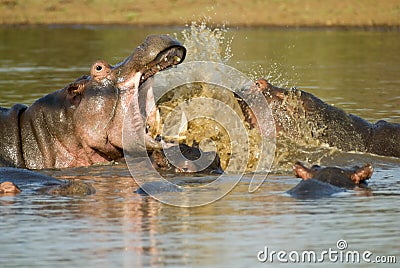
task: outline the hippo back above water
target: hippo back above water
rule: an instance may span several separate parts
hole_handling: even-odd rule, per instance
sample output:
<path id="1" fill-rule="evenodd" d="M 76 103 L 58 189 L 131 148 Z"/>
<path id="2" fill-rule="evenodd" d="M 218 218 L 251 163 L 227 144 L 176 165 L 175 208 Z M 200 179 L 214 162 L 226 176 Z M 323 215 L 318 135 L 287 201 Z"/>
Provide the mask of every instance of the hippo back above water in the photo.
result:
<path id="1" fill-rule="evenodd" d="M 0 194 L 10 194 L 31 193 L 71 196 L 81 196 L 94 194 L 97 191 L 91 185 L 80 181 L 60 180 L 44 174 L 24 169 L 3 167 L 4 168 L 0 168 Z"/>
<path id="2" fill-rule="evenodd" d="M 345 151 L 354 151 L 371 153 L 386 156 L 400 157 L 400 124 L 392 123 L 381 120 L 375 123 L 371 123 L 355 115 L 347 113 L 341 109 L 328 104 L 311 94 L 301 90 L 295 89 L 285 89 L 273 86 L 264 79 L 258 79 L 252 88 L 245 93 L 251 98 L 264 97 L 267 101 L 274 117 L 277 134 L 278 138 L 282 137 L 290 139 L 296 142 L 299 141 L 311 140 L 315 142 L 324 143 Z M 241 100 L 241 106 L 247 120 L 252 127 L 257 126 L 257 120 L 251 110 Z"/>
<path id="3" fill-rule="evenodd" d="M 62 89 L 43 97 L 30 106 L 18 104 L 9 109 L 0 108 L 0 166 L 20 167 L 29 169 L 60 168 L 79 166 L 87 166 L 95 163 L 115 160 L 123 157 L 122 130 L 125 123 L 125 129 L 132 129 L 133 139 L 144 139 L 151 144 L 157 144 L 149 136 L 142 137 L 145 130 L 145 118 L 151 114 L 145 109 L 155 102 L 150 88 L 141 89 L 141 84 L 156 73 L 183 61 L 187 50 L 177 41 L 166 35 L 154 35 L 146 38 L 143 44 L 137 47 L 130 56 L 113 67 L 104 61 L 98 61 L 92 65 L 90 76 L 83 76 Z M 124 123 L 124 117 L 129 111 L 129 117 Z"/>

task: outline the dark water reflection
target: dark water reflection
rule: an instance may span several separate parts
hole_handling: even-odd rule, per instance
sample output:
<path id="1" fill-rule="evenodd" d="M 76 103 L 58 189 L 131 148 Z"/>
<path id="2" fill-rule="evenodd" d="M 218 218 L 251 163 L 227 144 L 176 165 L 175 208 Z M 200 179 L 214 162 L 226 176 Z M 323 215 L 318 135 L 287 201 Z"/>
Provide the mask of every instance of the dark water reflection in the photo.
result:
<path id="1" fill-rule="evenodd" d="M 283 193 L 298 182 L 291 173 L 276 175 L 272 174 L 255 194 L 248 193 L 249 177 L 245 177 L 232 192 L 218 202 L 198 208 L 178 208 L 161 204 L 151 198 L 135 194 L 136 185 L 124 164 L 60 170 L 43 171 L 59 178 L 80 179 L 93 184 L 97 191 L 95 195 L 83 197 L 68 197 L 24 194 L 0 197 L 0 230 L 1 234 L 0 267 L 144 267 L 157 266 L 178 267 L 239 267 L 263 265 L 257 261 L 257 253 L 266 246 L 271 250 L 314 250 L 318 252 L 331 248 L 337 251 L 336 242 L 340 239 L 346 239 L 349 250 L 370 251 L 375 255 L 395 255 L 400 262 L 400 233 L 398 229 L 400 206 L 400 160 L 360 154 L 338 154 L 322 159 L 323 164 L 349 165 L 372 162 L 377 169 L 370 183 L 371 192 L 357 192 L 345 194 L 340 197 L 305 201 L 294 200 Z M 244 72 L 256 76 L 270 76 L 271 80 L 278 84 L 304 88 L 328 102 L 371 120 L 385 119 L 395 122 L 400 122 L 400 35 L 395 32 L 286 31 L 285 30 L 234 30 L 227 34 L 235 36 L 232 46 L 233 57 L 230 63 Z M 143 29 L 118 27 L 108 28 L 40 28 L 0 28 L 0 106 L 10 107 L 15 102 L 30 104 L 39 97 L 60 88 L 89 71 L 92 63 L 98 59 L 105 59 L 113 64 L 127 56 L 149 33 L 180 33 L 180 29 L 159 28 Z"/>

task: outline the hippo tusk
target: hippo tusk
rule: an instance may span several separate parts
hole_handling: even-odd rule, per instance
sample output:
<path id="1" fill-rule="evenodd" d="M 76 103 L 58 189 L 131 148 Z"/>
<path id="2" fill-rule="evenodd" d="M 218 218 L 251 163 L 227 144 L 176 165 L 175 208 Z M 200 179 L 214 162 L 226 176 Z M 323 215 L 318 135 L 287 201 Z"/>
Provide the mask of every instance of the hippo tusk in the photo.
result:
<path id="1" fill-rule="evenodd" d="M 174 61 L 179 62 L 181 61 L 181 58 L 177 56 L 174 56 L 173 60 L 174 58 Z"/>

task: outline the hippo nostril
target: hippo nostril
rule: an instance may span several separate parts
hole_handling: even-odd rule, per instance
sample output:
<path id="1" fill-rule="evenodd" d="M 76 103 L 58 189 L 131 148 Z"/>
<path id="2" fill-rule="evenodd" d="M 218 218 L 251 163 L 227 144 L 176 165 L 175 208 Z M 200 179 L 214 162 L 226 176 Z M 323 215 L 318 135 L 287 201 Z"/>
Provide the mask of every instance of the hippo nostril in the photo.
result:
<path id="1" fill-rule="evenodd" d="M 103 67 L 101 65 L 97 65 L 96 67 L 96 71 L 101 71 Z"/>

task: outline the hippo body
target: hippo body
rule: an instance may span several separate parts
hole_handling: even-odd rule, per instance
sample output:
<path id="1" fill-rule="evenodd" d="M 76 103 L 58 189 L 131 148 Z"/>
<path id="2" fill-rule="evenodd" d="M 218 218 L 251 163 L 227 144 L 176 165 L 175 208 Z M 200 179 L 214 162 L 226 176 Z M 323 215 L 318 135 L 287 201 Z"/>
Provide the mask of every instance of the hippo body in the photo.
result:
<path id="1" fill-rule="evenodd" d="M 344 192 L 348 189 L 351 190 L 357 187 L 365 188 L 367 185 L 367 180 L 372 176 L 373 168 L 370 163 L 365 165 L 366 166 L 360 167 L 356 166 L 351 168 L 327 167 L 322 167 L 315 165 L 310 168 L 305 167 L 302 163 L 298 162 L 294 165 L 294 169 L 296 176 L 302 178 L 301 182 L 287 192 L 287 193 L 296 198 L 302 199 L 309 198 L 318 198 L 330 196 L 337 193 Z"/>
<path id="2" fill-rule="evenodd" d="M 80 182 L 75 182 L 64 180 L 60 180 L 47 175 L 32 171 L 24 169 L 16 168 L 10 168 L 6 167 L 4 168 L 0 168 L 0 184 L 7 185 L 14 185 L 17 190 L 11 193 L 16 194 L 20 192 L 31 192 L 44 194 L 61 195 L 87 195 L 95 193 L 95 189 L 91 186 L 87 184 Z"/>
<path id="3" fill-rule="evenodd" d="M 182 192 L 183 188 L 182 187 L 172 183 L 165 181 L 154 181 L 150 182 L 146 182 L 139 187 L 135 192 L 136 193 L 142 195 L 150 195 L 163 193 L 174 192 Z"/>
<path id="4" fill-rule="evenodd" d="M 375 123 L 371 123 L 355 115 L 347 113 L 341 109 L 328 104 L 311 94 L 297 89 L 283 89 L 272 85 L 264 79 L 258 79 L 255 84 L 246 94 L 250 94 L 255 97 L 260 93 L 265 97 L 268 102 L 274 118 L 278 137 L 282 136 L 296 141 L 301 140 L 310 140 L 317 141 L 345 151 L 354 151 L 372 153 L 378 155 L 400 157 L 400 124 L 391 123 L 381 120 Z M 241 103 L 242 109 L 246 115 L 246 119 L 253 128 L 257 121 L 254 115 Z"/>
<path id="5" fill-rule="evenodd" d="M 185 48 L 177 41 L 165 35 L 154 35 L 146 38 L 143 44 L 137 47 L 130 56 L 123 61 L 113 66 L 101 60 L 94 63 L 90 72 L 90 76 L 85 75 L 57 91 L 41 98 L 29 107 L 18 104 L 9 109 L 0 108 L 0 166 L 16 167 L 29 169 L 60 168 L 82 166 L 88 166 L 96 163 L 116 160 L 123 157 L 122 134 L 123 128 L 131 130 L 129 139 L 144 141 L 155 147 L 157 143 L 145 134 L 145 119 L 151 114 L 147 109 L 154 101 L 151 87 L 141 88 L 140 86 L 156 73 L 179 63 L 184 59 L 186 52 Z M 143 150 L 142 146 L 131 150 Z"/>
<path id="6" fill-rule="evenodd" d="M 341 188 L 325 182 L 314 179 L 307 179 L 309 180 L 304 180 L 291 189 L 287 191 L 288 194 L 297 199 L 313 199 L 327 197 L 346 191 L 345 189 Z"/>
<path id="7" fill-rule="evenodd" d="M 22 148 L 20 136 L 21 136 L 19 123 L 19 119 L 21 115 L 27 108 L 27 106 L 21 104 L 17 104 L 10 109 L 0 108 L 0 120 L 1 124 L 0 133 L 1 140 L 0 141 L 0 166 L 16 166 L 23 167 L 25 166 L 24 161 L 22 155 Z"/>

